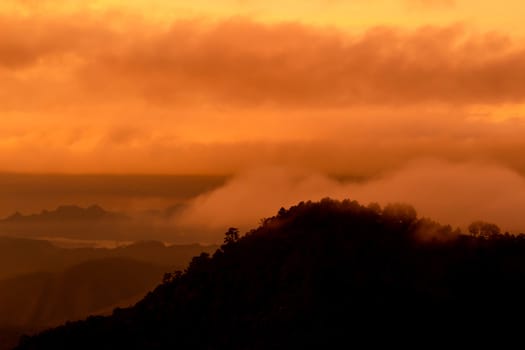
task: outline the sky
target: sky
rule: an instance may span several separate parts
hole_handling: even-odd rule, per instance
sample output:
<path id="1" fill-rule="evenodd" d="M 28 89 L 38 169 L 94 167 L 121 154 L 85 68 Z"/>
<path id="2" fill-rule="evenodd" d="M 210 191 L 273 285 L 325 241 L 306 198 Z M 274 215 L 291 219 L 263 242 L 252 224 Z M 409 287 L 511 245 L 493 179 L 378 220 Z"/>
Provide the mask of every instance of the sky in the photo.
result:
<path id="1" fill-rule="evenodd" d="M 465 227 L 469 220 L 485 218 L 504 223 L 511 229 L 525 232 L 525 221 L 516 210 L 525 204 L 525 58 L 525 22 L 521 19 L 525 6 L 521 0 L 492 1 L 486 0 L 192 0 L 93 0 L 3 0 L 0 4 L 0 173 L 47 174 L 172 174 L 227 175 L 230 180 L 223 187 L 198 196 L 178 220 L 191 226 L 197 221 L 224 229 L 237 220 L 248 228 L 283 206 L 326 196 L 382 202 L 401 201 L 412 203 L 425 215 Z M 5 215 L 11 207 L 23 210 L 25 203 L 5 200 L 1 205 Z M 154 191 L 145 200 L 150 203 L 163 196 Z M 64 203 L 34 201 L 50 207 Z M 81 195 L 76 203 L 88 201 Z"/>
<path id="2" fill-rule="evenodd" d="M 124 1 L 4 0 L 0 5 L 0 171 L 31 173 L 93 173 L 232 174 L 262 164 L 300 167 L 331 174 L 372 175 L 427 157 L 459 161 L 473 160 L 499 164 L 525 173 L 525 160 L 522 156 L 524 123 L 525 25 L 521 19 L 522 1 L 420 0 L 302 0 L 234 0 L 196 1 L 134 0 Z"/>

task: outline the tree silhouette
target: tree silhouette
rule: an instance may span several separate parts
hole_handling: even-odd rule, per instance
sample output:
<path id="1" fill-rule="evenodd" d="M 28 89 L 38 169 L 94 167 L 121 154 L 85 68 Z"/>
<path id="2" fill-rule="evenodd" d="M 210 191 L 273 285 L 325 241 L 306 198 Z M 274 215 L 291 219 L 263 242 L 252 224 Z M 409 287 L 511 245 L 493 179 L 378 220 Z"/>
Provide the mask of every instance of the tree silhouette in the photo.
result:
<path id="1" fill-rule="evenodd" d="M 237 242 L 239 239 L 239 229 L 232 227 L 231 226 L 225 234 L 224 243 L 225 244 L 231 244 Z"/>
<path id="2" fill-rule="evenodd" d="M 495 224 L 482 221 L 478 220 L 473 222 L 468 226 L 468 230 L 470 234 L 476 237 L 484 237 L 488 238 L 497 235 L 499 235 L 501 232 L 500 228 Z"/>
<path id="3" fill-rule="evenodd" d="M 408 225 L 416 221 L 417 217 L 417 213 L 415 209 L 411 205 L 400 203 L 393 203 L 385 206 L 383 210 L 383 215 L 393 220 L 397 224 Z M 377 211 L 377 209 L 373 207 L 369 209 L 372 210 Z"/>

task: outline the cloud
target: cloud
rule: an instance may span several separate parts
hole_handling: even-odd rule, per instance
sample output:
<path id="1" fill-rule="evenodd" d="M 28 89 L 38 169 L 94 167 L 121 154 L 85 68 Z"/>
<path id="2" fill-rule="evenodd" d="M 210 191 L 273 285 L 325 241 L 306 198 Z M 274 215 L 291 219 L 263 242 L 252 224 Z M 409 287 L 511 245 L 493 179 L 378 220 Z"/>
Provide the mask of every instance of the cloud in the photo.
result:
<path id="1" fill-rule="evenodd" d="M 128 173 L 231 174 L 262 165 L 301 167 L 325 174 L 343 174 L 366 178 L 383 174 L 402 167 L 415 159 L 429 157 L 452 161 L 478 161 L 490 162 L 514 169 L 521 174 L 525 174 L 525 163 L 523 157 L 525 124 L 521 121 L 510 120 L 505 122 L 469 121 L 463 115 L 447 112 L 435 113 L 395 110 L 384 115 L 355 111 L 332 115 L 328 113 L 310 114 L 262 111 L 261 116 L 247 112 L 241 113 L 228 110 L 217 116 L 206 116 L 200 121 L 166 117 L 166 121 L 154 116 L 151 110 L 139 110 L 139 115 L 149 115 L 147 120 L 132 117 L 129 111 L 124 122 L 101 124 L 94 118 L 83 123 L 66 121 L 40 125 L 29 118 L 26 126 L 19 128 L 5 126 L 0 132 L 0 169 L 6 171 L 39 172 L 94 173 Z"/>
<path id="2" fill-rule="evenodd" d="M 0 101 L 2 108 L 2 127 L 0 131 L 0 170 L 36 172 L 232 173 L 259 164 L 288 165 L 313 169 L 325 173 L 343 173 L 368 176 L 398 168 L 413 159 L 425 156 L 451 160 L 490 160 L 525 173 L 525 165 L 521 152 L 523 147 L 525 88 L 519 77 L 525 73 L 522 44 L 502 35 L 470 33 L 460 26 L 422 28 L 411 31 L 388 28 L 375 28 L 361 35 L 293 23 L 265 24 L 241 18 L 220 21 L 198 20 L 175 21 L 169 26 L 158 26 L 114 13 L 99 17 L 75 15 L 50 17 L 28 16 L 0 17 Z"/>
<path id="3" fill-rule="evenodd" d="M 60 58 L 64 59 L 69 55 L 75 55 L 80 57 L 92 54 L 96 51 L 97 46 L 107 40 L 117 40 L 112 35 L 111 29 L 101 21 L 80 16 L 73 16 L 57 19 L 46 19 L 38 17 L 31 17 L 27 18 L 14 16 L 15 17 L 0 16 L 0 67 L 15 70 L 26 68 L 40 64 L 52 64 L 44 59 L 53 58 Z"/>
<path id="4" fill-rule="evenodd" d="M 358 105 L 408 105 L 428 103 L 463 104 L 519 103 L 525 101 L 525 88 L 518 77 L 525 75 L 525 48 L 502 34 L 470 34 L 460 26 L 446 27 L 427 27 L 412 31 L 403 31 L 392 28 L 376 28 L 356 37 L 341 32 L 292 23 L 262 24 L 239 18 L 217 22 L 195 21 L 175 21 L 169 29 L 155 28 L 127 23 L 126 30 L 119 30 L 100 20 L 73 18 L 49 20 L 19 19 L 1 19 L 0 66 L 12 72 L 30 68 L 44 71 L 58 65 L 66 72 L 69 65 L 72 71 L 59 82 L 72 88 L 69 94 L 77 94 L 71 100 L 114 101 L 139 99 L 162 105 L 201 104 L 244 106 L 270 105 L 285 108 L 341 108 Z M 38 84 L 37 94 L 47 94 L 41 74 L 32 83 Z M 24 89 L 29 82 L 24 78 Z"/>
<path id="5" fill-rule="evenodd" d="M 177 227 L 193 227 L 196 232 L 208 232 L 208 239 L 220 241 L 220 235 L 230 226 L 240 227 L 244 230 L 255 227 L 261 218 L 273 216 L 280 207 L 288 207 L 301 201 L 312 200 L 319 200 L 325 197 L 357 200 L 363 204 L 378 202 L 383 205 L 390 203 L 401 202 L 413 204 L 421 216 L 429 217 L 442 223 L 465 228 L 470 222 L 480 219 L 499 224 L 505 230 L 516 232 L 525 232 L 525 220 L 521 212 L 525 202 L 525 179 L 513 171 L 497 166 L 478 163 L 454 163 L 429 160 L 412 163 L 406 167 L 390 173 L 380 178 L 364 182 L 343 182 L 307 171 L 285 168 L 271 168 L 253 169 L 239 175 L 222 187 L 195 199 L 187 210 L 179 216 L 172 218 Z"/>
<path id="6" fill-rule="evenodd" d="M 158 102 L 205 101 L 229 105 L 233 104 L 248 106 L 268 104 L 285 107 L 341 107 L 359 104 L 415 104 L 432 102 L 457 104 L 521 102 L 525 99 L 525 90 L 516 77 L 525 74 L 525 52 L 523 47 L 515 47 L 507 37 L 488 34 L 469 36 L 459 27 L 437 28 L 424 28 L 408 33 L 386 28 L 376 28 L 359 37 L 352 37 L 340 33 L 292 24 L 265 25 L 243 20 L 233 20 L 210 25 L 195 22 L 174 24 L 171 29 L 144 42 L 138 41 L 120 51 L 110 50 L 86 67 L 87 76 L 95 77 L 102 72 L 123 89 L 139 87 L 134 93 Z"/>

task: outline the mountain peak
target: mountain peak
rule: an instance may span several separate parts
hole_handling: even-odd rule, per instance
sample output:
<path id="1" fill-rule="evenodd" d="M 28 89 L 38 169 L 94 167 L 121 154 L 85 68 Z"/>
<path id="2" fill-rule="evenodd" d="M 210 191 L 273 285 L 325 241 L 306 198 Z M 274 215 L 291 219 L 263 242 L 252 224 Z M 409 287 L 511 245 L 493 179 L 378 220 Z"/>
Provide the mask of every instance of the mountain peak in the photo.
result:
<path id="1" fill-rule="evenodd" d="M 124 214 L 106 211 L 100 206 L 95 204 L 85 208 L 75 205 L 59 205 L 56 209 L 51 211 L 47 210 L 43 210 L 38 214 L 24 215 L 18 212 L 17 212 L 1 221 L 6 222 L 29 222 L 52 221 L 61 221 L 90 220 L 119 220 L 127 218 Z"/>

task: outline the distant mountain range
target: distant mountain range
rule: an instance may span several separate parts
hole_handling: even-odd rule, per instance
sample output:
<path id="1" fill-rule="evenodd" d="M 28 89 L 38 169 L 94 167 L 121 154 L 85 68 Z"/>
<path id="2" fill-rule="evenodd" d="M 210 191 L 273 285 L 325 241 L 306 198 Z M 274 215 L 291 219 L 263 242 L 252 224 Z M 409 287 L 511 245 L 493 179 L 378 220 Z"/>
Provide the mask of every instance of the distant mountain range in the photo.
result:
<path id="1" fill-rule="evenodd" d="M 17 276 L 23 274 L 28 274 L 38 272 L 59 272 L 71 266 L 92 260 L 111 258 L 125 258 L 164 266 L 166 269 L 183 268 L 192 257 L 204 251 L 213 252 L 218 246 L 205 246 L 196 244 L 166 246 L 163 242 L 149 241 L 141 241 L 115 249 L 93 248 L 78 248 L 72 249 L 60 248 L 47 241 L 6 237 L 0 237 L 0 280 Z"/>
<path id="2" fill-rule="evenodd" d="M 132 305 L 160 282 L 165 272 L 184 269 L 193 256 L 206 252 L 210 253 L 216 250 L 219 246 L 205 246 L 197 244 L 179 245 L 168 245 L 155 241 L 142 241 L 113 249 L 97 248 L 81 248 L 69 249 L 57 247 L 48 241 L 7 237 L 0 237 L 0 350 L 11 349 L 20 334 L 31 332 L 68 321 L 81 319 L 93 314 L 108 314 L 116 307 L 124 307 Z"/>
<path id="3" fill-rule="evenodd" d="M 75 221 L 79 220 L 92 221 L 98 221 L 105 220 L 110 221 L 127 220 L 130 218 L 124 214 L 106 211 L 102 207 L 95 205 L 85 208 L 73 205 L 63 205 L 51 211 L 45 210 L 38 214 L 24 215 L 18 212 L 15 213 L 1 221 L 5 223 L 31 223 L 38 222 L 61 221 Z"/>
<path id="4" fill-rule="evenodd" d="M 101 314 L 112 311 L 115 306 L 131 306 L 162 280 L 163 273 L 167 270 L 165 266 L 139 261 L 127 258 L 107 258 L 84 262 L 70 267 L 63 271 L 54 273 L 46 272 L 39 272 L 0 281 L 0 327 L 35 328 L 57 325 L 66 321 L 77 320 L 92 314 Z"/>
<path id="5" fill-rule="evenodd" d="M 53 210 L 43 210 L 39 213 L 25 215 L 18 212 L 0 220 L 0 236 L 6 236 L 24 238 L 60 238 L 76 240 L 101 240 L 130 241 L 149 240 L 153 239 L 167 241 L 177 240 L 178 234 L 171 221 L 176 214 L 185 208 L 185 204 L 176 204 L 163 210 L 150 210 L 134 213 L 130 215 L 125 213 L 109 211 L 98 205 L 93 205 L 86 208 L 74 205 L 63 205 Z"/>

